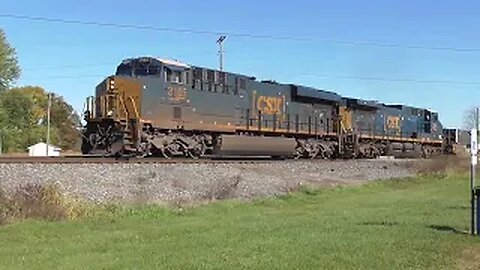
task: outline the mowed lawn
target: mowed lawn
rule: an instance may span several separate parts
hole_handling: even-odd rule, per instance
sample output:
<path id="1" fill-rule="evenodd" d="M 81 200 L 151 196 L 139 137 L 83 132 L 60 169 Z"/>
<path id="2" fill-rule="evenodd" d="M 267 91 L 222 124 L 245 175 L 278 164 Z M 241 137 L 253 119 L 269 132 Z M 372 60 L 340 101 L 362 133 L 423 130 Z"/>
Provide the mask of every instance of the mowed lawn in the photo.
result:
<path id="1" fill-rule="evenodd" d="M 31 221 L 0 227 L 0 269 L 480 269 L 480 240 L 465 234 L 469 227 L 468 176 L 458 176 L 441 179 L 425 178 L 377 182 L 357 187 L 321 189 L 317 190 L 305 189 L 291 195 L 279 198 L 255 201 L 250 203 L 227 201 L 182 210 L 157 207 L 143 207 L 128 209 L 113 208 L 98 216 L 76 221 L 50 222 Z"/>

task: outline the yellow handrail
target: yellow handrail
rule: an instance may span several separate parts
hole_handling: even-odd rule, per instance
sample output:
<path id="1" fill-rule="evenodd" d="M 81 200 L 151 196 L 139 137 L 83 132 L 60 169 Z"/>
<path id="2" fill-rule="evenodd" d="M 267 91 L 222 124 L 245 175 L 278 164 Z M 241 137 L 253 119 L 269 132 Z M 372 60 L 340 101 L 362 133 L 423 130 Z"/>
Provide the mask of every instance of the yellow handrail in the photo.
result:
<path id="1" fill-rule="evenodd" d="M 135 112 L 136 119 L 140 119 L 140 116 L 136 105 L 135 102 L 134 98 L 131 96 L 128 98 L 131 100 L 133 108 L 134 108 L 134 112 Z"/>
<path id="2" fill-rule="evenodd" d="M 127 108 L 125 102 L 123 98 L 123 96 L 118 96 L 120 97 L 120 101 L 123 106 L 124 114 L 125 114 L 125 118 L 128 119 L 129 117 Z"/>

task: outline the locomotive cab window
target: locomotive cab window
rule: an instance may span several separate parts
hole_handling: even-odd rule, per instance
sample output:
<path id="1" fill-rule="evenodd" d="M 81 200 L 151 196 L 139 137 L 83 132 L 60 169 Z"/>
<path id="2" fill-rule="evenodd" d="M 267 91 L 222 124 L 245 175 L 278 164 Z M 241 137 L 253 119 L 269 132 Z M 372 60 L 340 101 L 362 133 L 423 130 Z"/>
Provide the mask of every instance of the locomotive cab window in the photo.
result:
<path id="1" fill-rule="evenodd" d="M 172 69 L 168 67 L 164 67 L 164 73 L 165 81 L 168 82 L 181 84 L 185 83 L 185 71 L 180 70 Z"/>
<path id="2" fill-rule="evenodd" d="M 116 75 L 132 76 L 133 74 L 132 70 L 133 72 L 132 64 L 128 62 L 127 63 L 123 63 L 117 67 Z"/>
<path id="3" fill-rule="evenodd" d="M 134 66 L 134 72 L 135 76 L 158 76 L 160 73 L 160 66 L 158 65 L 146 62 L 136 62 Z"/>

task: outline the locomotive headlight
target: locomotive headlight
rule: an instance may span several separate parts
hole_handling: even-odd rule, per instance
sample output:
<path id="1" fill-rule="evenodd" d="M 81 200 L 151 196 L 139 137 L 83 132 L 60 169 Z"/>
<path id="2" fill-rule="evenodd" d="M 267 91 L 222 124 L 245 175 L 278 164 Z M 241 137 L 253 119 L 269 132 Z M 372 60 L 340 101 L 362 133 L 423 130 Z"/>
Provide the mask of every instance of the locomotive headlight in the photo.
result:
<path id="1" fill-rule="evenodd" d="M 110 90 L 114 90 L 115 88 L 115 82 L 113 78 L 109 80 L 109 88 Z"/>

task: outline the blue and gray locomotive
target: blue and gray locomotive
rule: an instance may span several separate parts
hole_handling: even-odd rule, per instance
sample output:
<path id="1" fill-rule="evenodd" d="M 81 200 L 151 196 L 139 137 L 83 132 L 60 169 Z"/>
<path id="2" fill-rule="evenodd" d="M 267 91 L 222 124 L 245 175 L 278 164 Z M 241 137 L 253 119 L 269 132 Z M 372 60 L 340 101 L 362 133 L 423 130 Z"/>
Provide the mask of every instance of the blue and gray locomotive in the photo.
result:
<path id="1" fill-rule="evenodd" d="M 83 134 L 82 153 L 107 156 L 161 156 L 168 158 L 183 156 L 197 158 L 207 155 L 255 155 L 290 158 L 374 158 L 384 154 L 399 157 L 428 157 L 442 153 L 445 147 L 442 137 L 442 127 L 437 114 L 428 110 L 401 105 L 388 105 L 370 101 L 343 97 L 333 92 L 292 84 L 283 84 L 272 81 L 258 81 L 253 77 L 189 65 L 181 62 L 150 57 L 124 59 L 117 68 L 116 74 L 107 78 L 97 86 L 95 96 L 88 97 L 85 118 L 86 123 Z"/>

